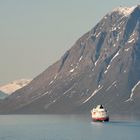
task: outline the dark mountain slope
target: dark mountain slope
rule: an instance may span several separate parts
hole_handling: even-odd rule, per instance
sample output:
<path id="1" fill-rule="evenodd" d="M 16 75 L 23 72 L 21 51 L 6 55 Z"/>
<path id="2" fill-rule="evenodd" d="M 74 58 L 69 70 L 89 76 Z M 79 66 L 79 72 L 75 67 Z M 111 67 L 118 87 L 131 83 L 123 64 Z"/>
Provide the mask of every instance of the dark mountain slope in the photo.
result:
<path id="1" fill-rule="evenodd" d="M 84 35 L 75 43 L 73 47 L 64 54 L 59 61 L 58 61 L 34 79 L 30 84 L 23 88 L 17 91 L 13 94 L 7 98 L 1 103 L 0 108 L 1 113 L 83 113 L 90 112 L 90 109 L 95 105 L 100 104 L 104 104 L 108 109 L 110 113 L 130 113 L 136 114 L 140 113 L 140 105 L 139 101 L 140 95 L 139 93 L 140 89 L 139 80 L 140 82 L 140 6 L 131 8 L 121 7 L 115 9 L 104 17 L 94 28 Z"/>

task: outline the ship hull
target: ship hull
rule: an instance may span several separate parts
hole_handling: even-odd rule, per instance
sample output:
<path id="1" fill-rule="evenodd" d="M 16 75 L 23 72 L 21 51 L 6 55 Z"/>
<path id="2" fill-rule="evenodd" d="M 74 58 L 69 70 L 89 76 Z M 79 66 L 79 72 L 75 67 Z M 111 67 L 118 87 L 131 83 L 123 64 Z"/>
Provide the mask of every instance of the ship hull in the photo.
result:
<path id="1" fill-rule="evenodd" d="M 109 117 L 103 117 L 101 118 L 92 118 L 92 121 L 97 122 L 108 122 L 109 121 Z"/>

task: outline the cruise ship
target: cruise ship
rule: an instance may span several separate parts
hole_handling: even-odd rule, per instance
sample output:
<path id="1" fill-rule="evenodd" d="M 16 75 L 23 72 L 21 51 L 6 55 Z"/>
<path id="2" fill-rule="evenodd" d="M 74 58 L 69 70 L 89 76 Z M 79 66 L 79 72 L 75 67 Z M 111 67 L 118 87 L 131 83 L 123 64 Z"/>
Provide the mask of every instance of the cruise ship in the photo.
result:
<path id="1" fill-rule="evenodd" d="M 97 121 L 101 122 L 105 122 L 109 121 L 109 117 L 107 111 L 104 107 L 103 105 L 97 105 L 97 107 L 92 109 L 91 111 L 92 119 L 92 120 L 96 122 Z"/>

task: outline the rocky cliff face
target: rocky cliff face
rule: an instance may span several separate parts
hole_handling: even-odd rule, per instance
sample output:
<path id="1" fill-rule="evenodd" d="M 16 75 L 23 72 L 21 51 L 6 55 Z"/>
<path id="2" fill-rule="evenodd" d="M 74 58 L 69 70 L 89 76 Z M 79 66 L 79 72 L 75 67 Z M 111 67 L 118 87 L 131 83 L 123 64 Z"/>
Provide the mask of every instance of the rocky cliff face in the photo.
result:
<path id="1" fill-rule="evenodd" d="M 90 109 L 95 105 L 100 104 L 104 104 L 108 109 L 110 113 L 128 113 L 139 114 L 140 112 L 139 107 L 140 109 L 140 93 L 139 95 L 140 87 L 140 6 L 136 6 L 131 8 L 121 7 L 115 9 L 111 12 L 104 16 L 102 20 L 92 29 L 84 35 L 73 45 L 71 49 L 66 52 L 61 58 L 61 59 L 51 66 L 46 70 L 38 76 L 29 84 L 23 88 L 17 91 L 2 102 L 1 101 L 0 109 L 1 113 L 83 113 L 90 112 Z"/>

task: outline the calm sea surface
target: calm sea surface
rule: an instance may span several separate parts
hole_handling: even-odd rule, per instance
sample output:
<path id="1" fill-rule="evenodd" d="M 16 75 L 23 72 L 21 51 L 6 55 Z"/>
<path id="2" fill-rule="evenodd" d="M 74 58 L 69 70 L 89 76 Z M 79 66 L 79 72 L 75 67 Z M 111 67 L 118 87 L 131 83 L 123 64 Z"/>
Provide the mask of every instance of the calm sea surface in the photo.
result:
<path id="1" fill-rule="evenodd" d="M 140 137 L 140 122 L 139 120 L 131 119 L 122 119 L 121 117 L 111 118 L 110 122 L 102 123 L 95 123 L 91 122 L 91 120 L 90 116 L 78 115 L 1 115 L 0 118 L 0 140 L 138 140 Z"/>

